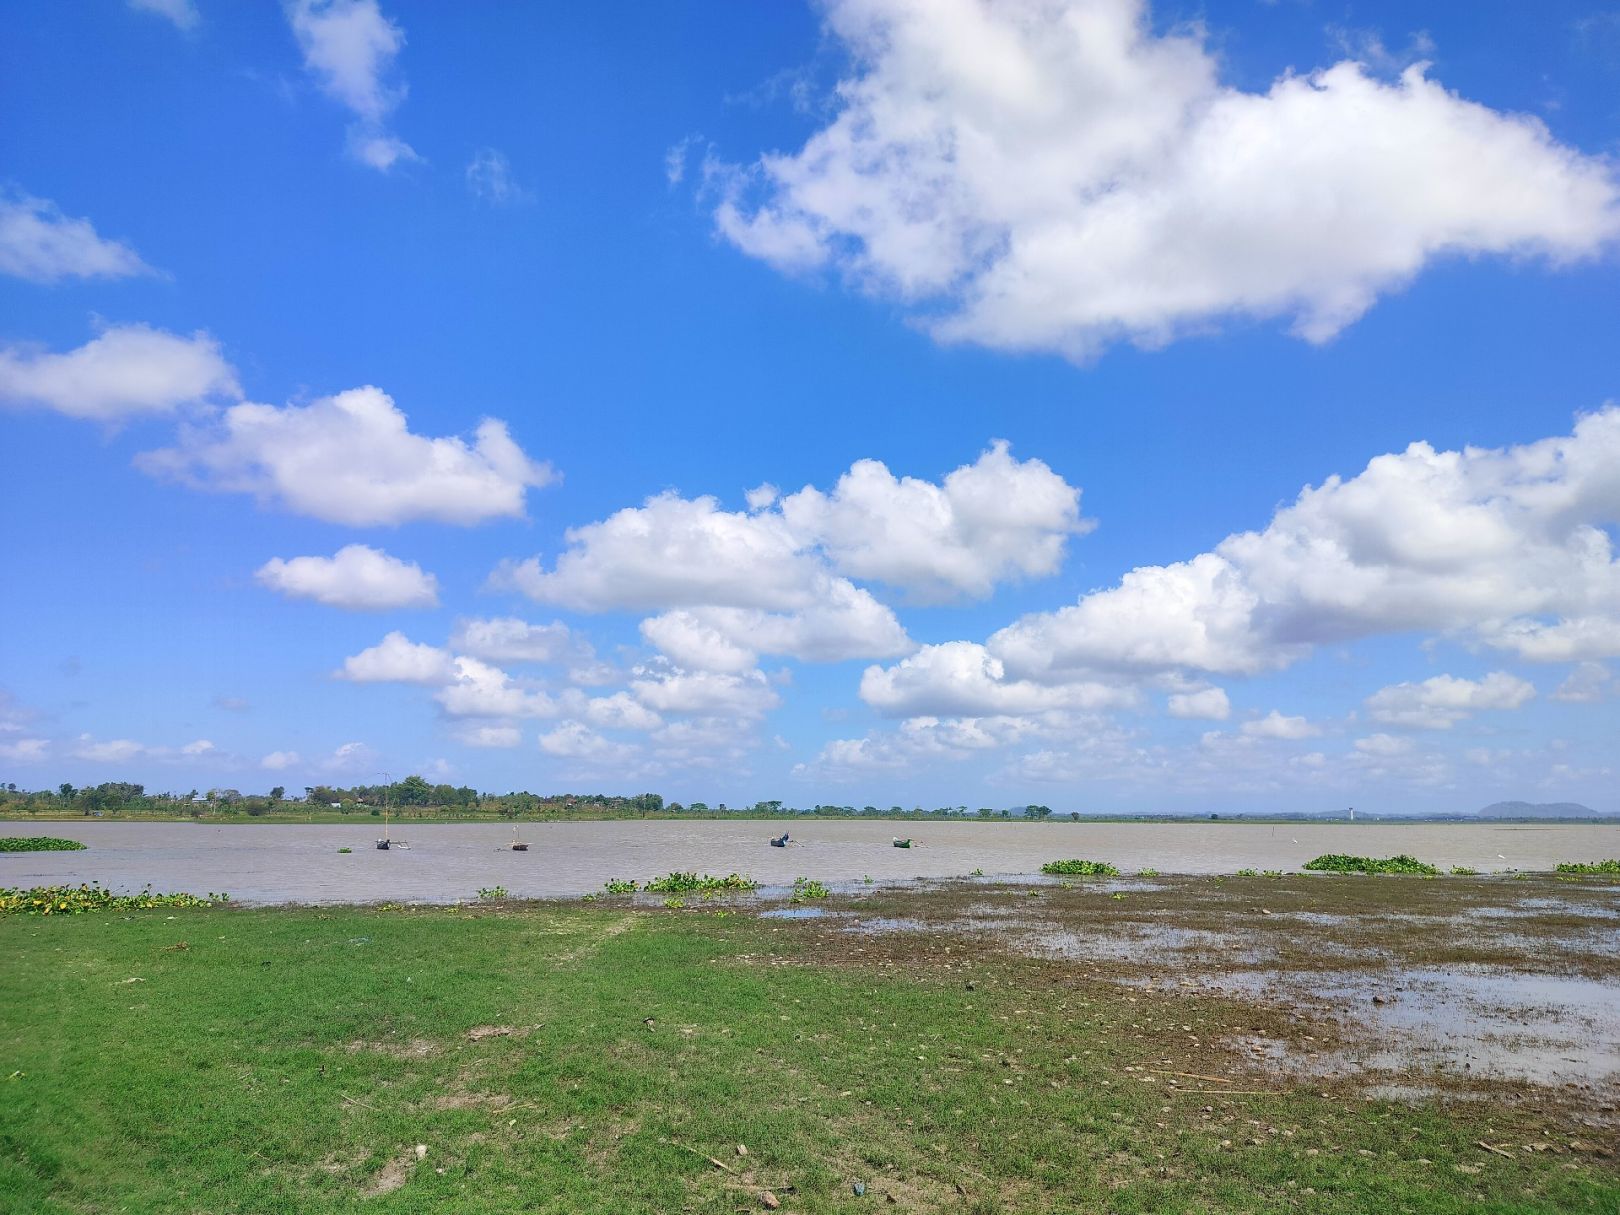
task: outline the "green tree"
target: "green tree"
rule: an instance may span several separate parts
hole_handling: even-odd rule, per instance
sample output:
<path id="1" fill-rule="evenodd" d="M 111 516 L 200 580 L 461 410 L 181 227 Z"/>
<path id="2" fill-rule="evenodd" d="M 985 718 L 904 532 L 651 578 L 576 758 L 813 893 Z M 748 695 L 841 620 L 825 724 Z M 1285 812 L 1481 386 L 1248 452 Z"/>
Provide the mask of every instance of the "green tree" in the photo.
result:
<path id="1" fill-rule="evenodd" d="M 270 802 L 277 802 L 281 800 L 285 797 L 285 787 L 277 785 L 270 790 L 269 796 Z"/>

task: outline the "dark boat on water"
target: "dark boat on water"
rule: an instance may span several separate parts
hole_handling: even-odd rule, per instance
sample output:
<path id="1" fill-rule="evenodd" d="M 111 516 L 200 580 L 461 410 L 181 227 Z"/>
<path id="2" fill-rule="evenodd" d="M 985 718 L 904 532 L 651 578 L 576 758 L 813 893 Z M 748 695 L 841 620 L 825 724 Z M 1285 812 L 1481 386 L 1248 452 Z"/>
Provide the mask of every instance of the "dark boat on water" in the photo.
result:
<path id="1" fill-rule="evenodd" d="M 515 851 L 527 851 L 529 848 L 529 843 L 517 840 L 517 830 L 514 826 L 513 839 L 510 845 L 510 850 Z"/>
<path id="2" fill-rule="evenodd" d="M 785 848 L 789 841 L 789 834 L 785 832 L 779 837 L 773 837 L 768 841 L 771 847 Z"/>
<path id="3" fill-rule="evenodd" d="M 892 839 L 892 846 L 896 848 L 910 849 L 912 846 L 912 840 L 910 837 L 903 839 L 896 837 Z"/>

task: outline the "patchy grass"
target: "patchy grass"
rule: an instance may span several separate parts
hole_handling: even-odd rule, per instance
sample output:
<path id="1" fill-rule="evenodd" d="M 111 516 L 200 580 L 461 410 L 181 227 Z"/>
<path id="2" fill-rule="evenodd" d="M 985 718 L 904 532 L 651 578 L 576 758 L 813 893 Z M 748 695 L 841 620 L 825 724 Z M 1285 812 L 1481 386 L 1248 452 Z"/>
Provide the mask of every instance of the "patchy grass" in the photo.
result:
<path id="1" fill-rule="evenodd" d="M 7 1209 L 57 1215 L 97 1209 L 141 1213 L 351 1212 L 732 1212 L 758 1208 L 767 1188 L 791 1211 L 1146 1212 L 1611 1212 L 1620 1196 L 1610 1132 L 1565 1124 L 1537 1100 L 1383 1101 L 1331 1076 L 1304 1083 L 1239 1068 L 1234 1036 L 1301 1032 L 1289 1012 L 1175 987 L 1124 986 L 1143 966 L 1021 956 L 997 933 L 965 938 L 949 927 L 967 907 L 1051 914 L 1058 922 L 1121 927 L 1159 912 L 1240 932 L 1265 924 L 1286 942 L 1308 935 L 1275 919 L 1293 907 L 1357 908 L 1364 931 L 1385 908 L 1346 884 L 1297 879 L 1275 882 L 1172 882 L 1117 903 L 1086 883 L 1030 901 L 1019 887 L 831 896 L 828 916 L 793 922 L 728 912 L 524 904 L 454 909 L 152 910 L 113 916 L 0 920 L 0 1186 Z M 931 931 L 860 934 L 837 923 L 900 914 L 938 924 Z M 1441 887 L 1465 899 L 1482 882 L 1387 884 L 1431 908 Z M 1270 920 L 1251 905 L 1263 885 Z"/>

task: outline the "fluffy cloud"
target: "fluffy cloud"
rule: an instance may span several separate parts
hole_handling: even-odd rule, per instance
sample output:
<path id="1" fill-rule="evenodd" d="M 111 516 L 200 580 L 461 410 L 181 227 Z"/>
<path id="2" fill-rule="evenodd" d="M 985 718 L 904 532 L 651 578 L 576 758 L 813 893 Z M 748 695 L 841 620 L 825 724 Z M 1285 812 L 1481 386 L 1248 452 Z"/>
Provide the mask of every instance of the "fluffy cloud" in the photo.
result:
<path id="1" fill-rule="evenodd" d="M 550 664 L 589 660 L 593 655 L 591 647 L 561 622 L 539 625 L 512 617 L 498 618 L 465 618 L 457 621 L 450 643 L 455 650 L 489 662 L 522 662 Z"/>
<path id="2" fill-rule="evenodd" d="M 989 638 L 988 650 L 1005 661 L 1008 676 L 1056 683 L 1097 671 L 1251 673 L 1286 666 L 1318 644 L 1409 631 L 1464 635 L 1535 658 L 1597 657 L 1620 652 L 1620 572 L 1608 530 L 1620 517 L 1620 409 L 1609 407 L 1579 419 L 1572 434 L 1505 449 L 1436 450 L 1424 442 L 1372 460 L 1361 474 L 1306 489 L 1263 530 L 1239 533 L 1187 562 L 1133 570 L 1116 587 L 1086 595 L 1076 605 L 1027 617 Z M 1577 637 L 1581 644 L 1536 644 L 1532 639 Z"/>
<path id="3" fill-rule="evenodd" d="M 1418 683 L 1405 682 L 1383 688 L 1367 698 L 1366 705 L 1372 718 L 1382 724 L 1422 729 L 1446 729 L 1482 710 L 1519 708 L 1535 696 L 1534 685 L 1504 672 L 1494 672 L 1477 681 L 1441 674 Z"/>
<path id="4" fill-rule="evenodd" d="M 1541 122 L 1468 102 L 1428 78 L 1419 63 L 1387 83 L 1351 61 L 1306 75 L 1284 74 L 1264 93 L 1222 85 L 1217 62 L 1196 32 L 1153 33 L 1144 0 L 940 0 L 829 0 L 827 25 L 850 51 L 855 71 L 837 87 L 835 116 L 795 154 L 765 156 L 750 170 L 710 166 L 724 193 L 715 216 L 720 233 L 746 252 L 790 272 L 833 266 L 862 290 L 912 305 L 938 339 L 1083 357 L 1121 337 L 1151 345 L 1228 316 L 1283 317 L 1307 340 L 1325 341 L 1438 257 L 1487 253 L 1542 256 L 1556 262 L 1594 253 L 1620 230 L 1616 183 L 1609 165 L 1558 143 Z"/>
<path id="5" fill-rule="evenodd" d="M 74 744 L 72 754 L 74 758 L 95 762 L 124 762 L 148 753 L 148 748 L 143 744 L 133 740 L 123 739 L 97 740 L 88 733 L 79 735 Z"/>
<path id="6" fill-rule="evenodd" d="M 523 517 L 526 491 L 554 481 L 552 469 L 527 457 L 498 419 L 483 420 L 471 445 L 459 437 L 427 438 L 410 432 L 406 417 L 387 394 L 369 385 L 317 400 L 309 405 L 280 407 L 249 403 L 231 406 L 213 426 L 183 428 L 176 447 L 141 454 L 136 461 L 143 470 L 206 490 L 249 493 L 303 515 L 352 526 L 395 525 L 421 518 L 467 526 L 502 517 Z"/>
<path id="7" fill-rule="evenodd" d="M 561 724 L 555 729 L 540 736 L 538 742 L 540 749 L 547 755 L 601 765 L 611 764 L 618 765 L 635 758 L 636 752 L 632 746 L 610 740 L 580 722 L 570 721 Z"/>
<path id="8" fill-rule="evenodd" d="M 860 685 L 860 697 L 879 712 L 898 717 L 1037 713 L 1057 709 L 1091 709 L 1135 703 L 1136 689 L 1117 683 L 1078 681 L 1055 686 L 1008 678 L 1002 661 L 976 643 L 953 642 L 925 647 L 891 668 L 867 667 Z"/>
<path id="9" fill-rule="evenodd" d="M 389 115 L 405 96 L 405 85 L 385 82 L 394 60 L 406 41 L 402 28 L 384 16 L 376 0 L 292 0 L 286 5 L 288 18 L 307 67 L 326 93 L 357 115 L 349 133 L 349 152 L 365 164 L 384 172 L 398 162 L 416 159 L 415 151 L 386 129 Z"/>
<path id="10" fill-rule="evenodd" d="M 1265 717 L 1243 723 L 1240 731 L 1244 737 L 1284 740 L 1298 740 L 1319 736 L 1322 731 L 1302 716 L 1286 716 L 1274 709 Z"/>
<path id="11" fill-rule="evenodd" d="M 541 718 L 558 716 L 557 703 L 545 692 L 514 680 L 507 672 L 472 657 L 458 656 L 453 659 L 450 682 L 434 695 L 445 715 L 453 717 L 494 718 Z"/>
<path id="12" fill-rule="evenodd" d="M 1551 698 L 1557 701 L 1572 703 L 1591 703 L 1601 700 L 1610 686 L 1612 677 L 1608 667 L 1596 662 L 1584 662 L 1575 667 L 1554 692 Z"/>
<path id="13" fill-rule="evenodd" d="M 25 737 L 6 742 L 0 743 L 0 758 L 12 762 L 26 763 L 43 761 L 49 757 L 50 742 L 46 739 Z"/>
<path id="14" fill-rule="evenodd" d="M 760 671 L 751 671 L 741 675 L 704 671 L 646 672 L 631 682 L 630 692 L 642 705 L 659 712 L 698 715 L 726 714 L 741 718 L 753 718 L 761 716 L 778 705 L 781 700 Z"/>
<path id="15" fill-rule="evenodd" d="M 436 606 L 438 586 L 435 576 L 415 565 L 364 545 L 350 544 L 329 558 L 310 556 L 289 559 L 273 558 L 255 572 L 257 582 L 290 597 L 311 599 L 329 606 L 361 610 L 375 610 Z"/>
<path id="16" fill-rule="evenodd" d="M 300 755 L 295 751 L 276 751 L 265 755 L 260 761 L 261 767 L 267 770 L 277 772 L 284 771 L 297 766 L 302 763 Z"/>
<path id="17" fill-rule="evenodd" d="M 640 610 L 660 613 L 642 624 L 643 637 L 678 664 L 696 670 L 735 674 L 751 670 L 762 653 L 819 661 L 902 655 L 913 647 L 893 612 L 850 579 L 881 581 L 925 602 L 989 594 L 1000 581 L 1055 573 L 1068 538 L 1090 527 L 1079 515 L 1079 492 L 1038 460 L 1018 461 L 998 442 L 972 463 L 952 471 L 939 484 L 894 475 L 878 461 L 860 460 L 826 493 L 811 486 L 783 498 L 768 484 L 748 491 L 749 511 L 726 511 L 711 497 L 687 499 L 669 493 L 567 533 L 568 546 L 549 571 L 536 559 L 502 565 L 491 580 L 542 601 L 588 611 Z"/>
<path id="18" fill-rule="evenodd" d="M 1225 691 L 1217 686 L 1196 691 L 1169 695 L 1167 703 L 1168 714 L 1173 717 L 1187 719 L 1226 720 L 1230 714 L 1230 702 Z"/>
<path id="19" fill-rule="evenodd" d="M 214 339 L 201 330 L 188 338 L 138 324 L 111 327 L 84 345 L 60 355 L 29 347 L 0 348 L 0 401 L 23 405 L 41 405 L 71 417 L 108 422 L 139 414 L 169 413 L 180 407 L 220 398 L 238 398 L 241 393 L 234 373 Z"/>
<path id="20" fill-rule="evenodd" d="M 64 278 L 118 278 L 150 273 L 150 269 L 128 245 L 100 237 L 89 220 L 66 217 L 53 202 L 25 195 L 0 194 L 0 272 L 38 283 L 52 283 Z"/>
<path id="21" fill-rule="evenodd" d="M 1052 575 L 1061 566 L 1067 538 L 1094 526 L 1079 517 L 1080 493 L 1039 460 L 1015 461 L 1005 442 L 996 442 L 974 463 L 954 470 L 938 485 L 911 477 L 897 478 L 878 460 L 858 460 L 828 494 L 809 486 L 781 501 L 781 513 L 793 533 L 820 547 L 841 574 L 897 586 L 922 602 L 988 596 L 999 582 L 1014 578 Z"/>
<path id="22" fill-rule="evenodd" d="M 506 725 L 471 724 L 456 731 L 455 737 L 465 745 L 483 748 L 512 748 L 521 744 L 522 732 L 518 727 Z"/>
<path id="23" fill-rule="evenodd" d="M 343 666 L 334 674 L 339 678 L 360 683 L 404 683 L 440 687 L 458 680 L 461 673 L 456 660 L 446 651 L 430 645 L 412 642 L 399 631 L 391 631 L 378 644 L 345 659 Z"/>

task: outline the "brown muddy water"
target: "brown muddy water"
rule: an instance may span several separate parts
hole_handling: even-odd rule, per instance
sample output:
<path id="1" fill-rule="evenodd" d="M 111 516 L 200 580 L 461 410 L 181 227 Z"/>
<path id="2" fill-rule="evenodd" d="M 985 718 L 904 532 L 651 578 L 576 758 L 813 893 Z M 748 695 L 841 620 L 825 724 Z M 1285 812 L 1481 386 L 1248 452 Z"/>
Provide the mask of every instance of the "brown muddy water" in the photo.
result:
<path id="1" fill-rule="evenodd" d="M 395 825 L 391 834 L 409 848 L 375 849 L 380 822 L 367 816 L 350 825 L 143 823 L 126 821 L 3 823 L 0 834 L 50 834 L 79 839 L 87 851 L 56 853 L 0 853 L 0 887 L 97 881 L 117 890 L 221 891 L 244 903 L 449 902 L 472 899 L 480 888 L 501 886 L 517 898 L 569 897 L 599 890 L 609 878 L 643 879 L 672 871 L 739 872 L 776 887 L 803 875 L 826 882 L 954 877 L 1034 874 L 1047 861 L 1071 856 L 1109 861 L 1128 873 L 1149 867 L 1166 874 L 1230 874 L 1242 868 L 1294 870 L 1320 853 L 1410 854 L 1443 867 L 1462 865 L 1483 871 L 1551 869 L 1558 862 L 1620 855 L 1620 825 L 1448 824 L 1036 823 L 656 820 L 522 824 L 517 830 L 531 850 L 511 852 L 512 827 L 493 824 Z M 788 849 L 770 848 L 766 839 L 787 829 L 793 837 Z M 915 839 L 908 851 L 890 846 L 896 833 Z"/>

